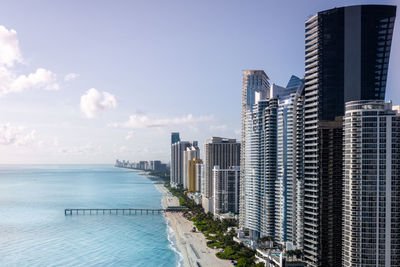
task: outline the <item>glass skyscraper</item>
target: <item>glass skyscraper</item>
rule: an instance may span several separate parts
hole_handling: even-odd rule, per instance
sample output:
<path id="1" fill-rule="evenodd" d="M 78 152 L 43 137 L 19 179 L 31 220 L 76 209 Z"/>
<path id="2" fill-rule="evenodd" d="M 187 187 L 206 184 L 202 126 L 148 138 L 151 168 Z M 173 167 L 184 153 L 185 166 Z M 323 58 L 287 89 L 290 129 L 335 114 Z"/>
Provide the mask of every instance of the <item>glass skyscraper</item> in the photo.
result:
<path id="1" fill-rule="evenodd" d="M 180 139 L 179 132 L 172 132 L 171 135 L 171 145 L 175 143 L 180 141 Z"/>
<path id="2" fill-rule="evenodd" d="M 302 112 L 297 109 L 298 102 L 302 102 L 302 95 L 305 81 L 295 76 L 292 76 L 286 88 L 280 87 L 274 84 L 272 87 L 272 96 L 279 99 L 277 114 L 277 172 L 275 184 L 275 213 L 275 241 L 282 243 L 290 243 L 298 248 L 302 248 L 303 198 L 302 199 L 303 183 L 303 176 L 301 170 L 297 170 L 297 162 L 302 158 L 302 147 L 297 147 L 297 136 L 302 137 L 302 133 L 303 129 L 302 124 L 297 124 L 298 117 L 302 118 Z M 297 149 L 301 149 L 299 153 L 297 153 Z"/>
<path id="3" fill-rule="evenodd" d="M 305 26 L 305 78 L 304 101 L 304 256 L 309 266 L 338 266 L 342 264 L 341 258 L 342 200 L 342 161 L 341 138 L 342 132 L 341 119 L 335 117 L 344 115 L 344 106 L 347 101 L 360 100 L 383 100 L 385 96 L 386 81 L 394 23 L 396 12 L 396 6 L 372 5 L 359 5 L 347 7 L 336 8 L 320 12 L 306 21 Z"/>
<path id="4" fill-rule="evenodd" d="M 244 164 L 245 167 L 243 180 L 241 179 L 244 184 L 244 191 L 241 192 L 245 197 L 244 203 L 240 203 L 244 206 L 243 221 L 240 226 L 249 232 L 250 238 L 256 240 L 261 236 L 269 236 L 274 237 L 275 231 L 275 191 L 276 169 L 276 142 L 277 136 L 276 129 L 277 109 L 278 101 L 274 99 L 259 100 L 250 111 L 248 110 L 247 115 L 245 140 L 246 146 Z"/>
<path id="5" fill-rule="evenodd" d="M 249 111 L 252 111 L 254 104 L 256 104 L 257 100 L 269 98 L 270 90 L 269 78 L 263 70 L 244 70 L 242 78 L 243 82 L 242 87 L 242 100 L 241 123 L 242 121 L 241 130 L 241 158 L 240 162 L 241 166 L 240 181 L 240 196 L 239 203 L 240 207 L 239 218 L 239 224 L 242 228 L 244 225 L 245 208 L 246 202 L 245 193 L 245 183 L 244 174 L 246 167 L 246 161 L 245 163 L 247 147 L 246 146 L 247 123 L 249 119 L 248 116 Z"/>

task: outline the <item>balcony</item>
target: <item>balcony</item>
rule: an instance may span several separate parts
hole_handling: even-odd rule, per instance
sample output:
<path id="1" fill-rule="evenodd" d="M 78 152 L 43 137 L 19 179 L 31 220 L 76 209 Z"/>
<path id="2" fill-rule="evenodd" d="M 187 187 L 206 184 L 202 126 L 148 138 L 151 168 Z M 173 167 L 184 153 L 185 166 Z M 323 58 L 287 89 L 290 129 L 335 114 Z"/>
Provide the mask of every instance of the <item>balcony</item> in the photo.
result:
<path id="1" fill-rule="evenodd" d="M 317 14 L 313 16 L 306 21 L 306 30 L 307 30 L 315 26 L 316 24 L 317 26 L 318 20 L 318 14 Z"/>
<path id="2" fill-rule="evenodd" d="M 306 29 L 305 34 L 306 36 L 314 33 L 317 31 L 318 31 L 319 28 L 317 24 L 317 20 L 316 22 L 312 23 L 310 28 Z"/>
<path id="3" fill-rule="evenodd" d="M 308 92 L 316 90 L 318 88 L 318 84 L 317 84 L 310 86 L 306 86 L 305 89 L 306 94 Z"/>
<path id="4" fill-rule="evenodd" d="M 314 38 L 316 39 L 313 39 L 305 43 L 306 47 L 309 46 L 311 46 L 317 43 L 318 42 L 318 38 Z"/>
<path id="5" fill-rule="evenodd" d="M 307 79 L 311 79 L 312 80 L 308 80 L 305 84 L 306 86 L 310 86 L 316 84 L 318 81 L 318 73 L 315 73 L 311 75 L 306 77 Z"/>
<path id="6" fill-rule="evenodd" d="M 306 54 L 313 51 L 314 49 L 315 51 L 318 47 L 318 44 L 315 43 L 307 47 L 306 48 L 305 52 Z"/>
<path id="7" fill-rule="evenodd" d="M 312 68 L 316 66 L 317 66 L 318 62 L 319 61 L 316 61 L 308 65 L 306 65 L 306 68 Z"/>
<path id="8" fill-rule="evenodd" d="M 311 74 L 312 74 L 318 71 L 318 67 L 315 67 L 306 71 L 305 72 L 306 75 Z"/>
<path id="9" fill-rule="evenodd" d="M 307 58 L 305 62 L 306 64 L 311 62 L 319 60 L 318 59 L 318 55 L 316 55 L 308 59 Z"/>
<path id="10" fill-rule="evenodd" d="M 306 58 L 312 57 L 313 56 L 317 54 L 318 54 L 318 50 L 316 49 L 312 51 L 311 51 L 308 53 L 306 53 Z"/>

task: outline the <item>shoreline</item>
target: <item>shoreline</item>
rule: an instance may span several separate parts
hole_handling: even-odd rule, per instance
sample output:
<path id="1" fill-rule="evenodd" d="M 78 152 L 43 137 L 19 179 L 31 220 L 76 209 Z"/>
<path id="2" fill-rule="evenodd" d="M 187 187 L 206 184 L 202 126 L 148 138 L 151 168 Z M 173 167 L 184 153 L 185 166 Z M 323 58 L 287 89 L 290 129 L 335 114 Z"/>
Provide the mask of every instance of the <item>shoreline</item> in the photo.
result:
<path id="1" fill-rule="evenodd" d="M 234 265 L 228 260 L 223 260 L 216 257 L 217 250 L 209 248 L 206 243 L 208 241 L 201 232 L 192 232 L 193 226 L 193 222 L 189 221 L 183 217 L 181 213 L 165 213 L 165 218 L 167 226 L 167 231 L 168 239 L 171 242 L 172 250 L 177 251 L 180 258 L 176 266 L 190 267 L 209 266 L 214 266 L 229 267 Z M 160 178 L 152 176 L 152 181 L 157 190 L 162 194 L 161 203 L 163 208 L 170 206 L 179 206 L 179 202 L 178 198 L 172 195 L 164 185 L 164 181 Z M 172 237 L 170 237 L 168 230 L 171 230 Z"/>

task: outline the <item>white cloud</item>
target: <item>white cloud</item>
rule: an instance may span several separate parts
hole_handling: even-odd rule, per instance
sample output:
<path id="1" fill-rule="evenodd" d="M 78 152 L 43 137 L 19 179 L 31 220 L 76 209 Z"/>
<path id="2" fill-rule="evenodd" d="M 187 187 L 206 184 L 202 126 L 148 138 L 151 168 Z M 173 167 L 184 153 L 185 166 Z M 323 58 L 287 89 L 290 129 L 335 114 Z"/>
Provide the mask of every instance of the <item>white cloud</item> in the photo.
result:
<path id="1" fill-rule="evenodd" d="M 11 87 L 12 91 L 19 92 L 29 88 L 43 88 L 47 90 L 58 90 L 59 86 L 56 82 L 56 78 L 55 74 L 48 70 L 42 68 L 38 68 L 35 73 L 32 73 L 26 76 L 25 75 L 21 75 L 19 76 L 12 82 Z"/>
<path id="2" fill-rule="evenodd" d="M 79 77 L 79 74 L 75 73 L 70 73 L 66 75 L 65 74 L 64 81 L 70 81 L 74 80 Z"/>
<path id="3" fill-rule="evenodd" d="M 36 131 L 34 130 L 27 130 L 26 127 L 20 126 L 14 126 L 9 123 L 5 124 L 1 124 L 0 127 L 0 144 L 3 145 L 10 145 L 23 146 L 32 144 L 35 140 Z"/>
<path id="4" fill-rule="evenodd" d="M 3 96 L 7 94 L 21 92 L 27 89 L 34 88 L 42 88 L 48 90 L 58 90 L 59 86 L 56 80 L 56 75 L 50 71 L 43 68 L 38 68 L 35 72 L 25 75 L 18 75 L 14 69 L 15 63 L 23 63 L 23 58 L 19 46 L 17 34 L 16 30 L 9 30 L 0 24 L 0 96 Z"/>
<path id="5" fill-rule="evenodd" d="M 2 25 L 0 25 L 0 65 L 11 67 L 13 66 L 15 62 L 19 62 L 20 64 L 22 61 L 22 57 L 19 46 L 19 41 L 17 36 L 17 32 L 13 29 L 9 30 L 5 27 Z"/>
<path id="6" fill-rule="evenodd" d="M 95 117 L 104 110 L 116 108 L 117 102 L 115 96 L 107 92 L 99 92 L 96 88 L 91 88 L 85 94 L 81 96 L 80 102 L 80 106 L 81 110 L 87 118 L 93 118 Z"/>
<path id="7" fill-rule="evenodd" d="M 196 117 L 191 114 L 182 117 L 170 118 L 154 119 L 144 115 L 139 114 L 135 114 L 130 116 L 128 121 L 120 123 L 115 123 L 110 126 L 116 127 L 136 129 L 146 128 L 159 127 L 164 127 L 180 125 L 184 125 L 193 126 L 194 124 L 214 121 L 214 116 L 202 116 Z"/>
<path id="8" fill-rule="evenodd" d="M 56 81 L 56 75 L 50 71 L 42 68 L 38 68 L 35 72 L 27 75 L 21 75 L 17 76 L 14 72 L 3 66 L 0 66 L 0 97 L 10 93 L 16 93 L 21 92 L 28 89 L 38 88 L 42 88 L 46 90 L 59 90 L 59 85 Z"/>
<path id="9" fill-rule="evenodd" d="M 240 136 L 241 134 L 241 130 L 239 129 L 237 129 L 233 132 L 237 135 Z"/>

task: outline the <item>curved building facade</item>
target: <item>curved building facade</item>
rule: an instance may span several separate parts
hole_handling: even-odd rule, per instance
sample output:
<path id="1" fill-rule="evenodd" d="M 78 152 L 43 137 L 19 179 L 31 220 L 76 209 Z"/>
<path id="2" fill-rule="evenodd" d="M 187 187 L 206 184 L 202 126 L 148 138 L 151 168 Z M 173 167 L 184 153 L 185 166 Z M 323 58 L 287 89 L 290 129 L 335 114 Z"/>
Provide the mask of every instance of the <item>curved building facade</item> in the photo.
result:
<path id="1" fill-rule="evenodd" d="M 400 266 L 400 114 L 392 108 L 391 104 L 380 100 L 367 101 L 353 101 L 346 103 L 346 108 L 344 130 L 344 160 L 343 225 L 343 266 L 363 266 L 367 267 L 378 266 Z"/>

